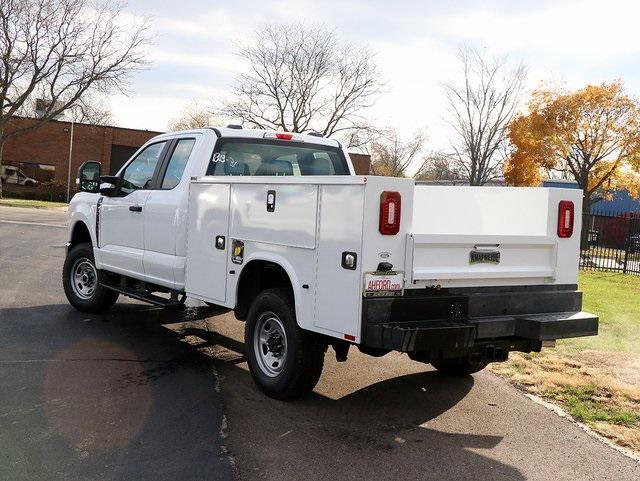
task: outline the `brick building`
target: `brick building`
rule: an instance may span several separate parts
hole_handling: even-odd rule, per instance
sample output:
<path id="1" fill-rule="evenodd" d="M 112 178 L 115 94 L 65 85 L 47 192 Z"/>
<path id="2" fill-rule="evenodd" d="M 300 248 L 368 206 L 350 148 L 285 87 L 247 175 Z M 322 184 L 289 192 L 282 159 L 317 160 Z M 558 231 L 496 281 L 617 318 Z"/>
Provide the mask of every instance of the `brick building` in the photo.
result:
<path id="1" fill-rule="evenodd" d="M 369 175 L 370 171 L 371 163 L 371 159 L 370 155 L 364 154 L 352 153 L 348 153 L 354 167 L 355 173 L 358 175 Z"/>
<path id="2" fill-rule="evenodd" d="M 9 140 L 5 143 L 2 161 L 2 176 L 4 193 L 9 197 L 38 198 L 48 200 L 64 200 L 67 184 L 69 151 L 71 136 L 71 122 L 52 120 L 25 134 Z M 104 174 L 114 174 L 133 153 L 148 140 L 161 132 L 76 123 L 73 126 L 73 143 L 71 167 L 72 194 L 75 189 L 75 178 L 78 167 L 86 160 L 95 160 L 101 162 Z M 370 156 L 360 154 L 350 154 L 357 174 L 364 175 L 369 174 Z M 34 119 L 15 117 L 8 123 L 7 130 L 34 122 Z"/>
<path id="3" fill-rule="evenodd" d="M 3 171 L 3 188 L 8 196 L 47 198 L 47 190 L 57 190 L 59 199 L 60 193 L 66 191 L 71 130 L 71 122 L 52 120 L 33 130 L 7 141 L 4 146 L 2 159 Z M 115 173 L 132 154 L 144 143 L 160 132 L 76 123 L 73 126 L 73 144 L 71 166 L 72 190 L 77 169 L 85 160 L 96 160 L 102 163 L 104 173 Z M 7 126 L 7 132 L 16 127 L 35 122 L 31 118 L 13 117 Z"/>

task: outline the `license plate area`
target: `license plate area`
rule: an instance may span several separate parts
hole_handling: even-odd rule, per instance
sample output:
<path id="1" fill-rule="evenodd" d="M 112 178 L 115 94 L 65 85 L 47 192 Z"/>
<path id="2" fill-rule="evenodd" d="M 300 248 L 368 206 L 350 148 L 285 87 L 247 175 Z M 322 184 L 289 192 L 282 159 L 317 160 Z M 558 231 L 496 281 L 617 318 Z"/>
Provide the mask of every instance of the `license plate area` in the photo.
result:
<path id="1" fill-rule="evenodd" d="M 403 289 L 404 277 L 403 272 L 395 271 L 390 271 L 386 272 L 364 272 L 364 286 L 363 293 L 364 297 L 398 297 L 403 295 Z"/>

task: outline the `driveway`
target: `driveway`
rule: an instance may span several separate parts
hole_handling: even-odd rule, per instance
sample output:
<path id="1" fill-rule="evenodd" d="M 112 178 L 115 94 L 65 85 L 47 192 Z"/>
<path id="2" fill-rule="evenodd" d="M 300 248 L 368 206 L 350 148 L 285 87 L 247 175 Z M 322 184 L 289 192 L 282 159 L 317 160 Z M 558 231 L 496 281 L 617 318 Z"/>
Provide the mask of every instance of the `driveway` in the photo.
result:
<path id="1" fill-rule="evenodd" d="M 579 427 L 526 398 L 506 382 L 488 372 L 456 380 L 443 378 L 428 367 L 395 353 L 375 359 L 352 350 L 347 363 L 337 363 L 330 349 L 327 354 L 324 373 L 314 393 L 295 402 L 280 402 L 264 397 L 252 384 L 243 355 L 242 326 L 231 314 L 220 315 L 196 302 L 181 311 L 167 311 L 124 300 L 105 315 L 81 315 L 68 306 L 61 289 L 60 272 L 64 254 L 64 212 L 0 208 L 0 480 L 47 479 L 199 479 L 357 480 L 368 479 L 426 480 L 640 480 L 640 465 L 584 432 Z"/>

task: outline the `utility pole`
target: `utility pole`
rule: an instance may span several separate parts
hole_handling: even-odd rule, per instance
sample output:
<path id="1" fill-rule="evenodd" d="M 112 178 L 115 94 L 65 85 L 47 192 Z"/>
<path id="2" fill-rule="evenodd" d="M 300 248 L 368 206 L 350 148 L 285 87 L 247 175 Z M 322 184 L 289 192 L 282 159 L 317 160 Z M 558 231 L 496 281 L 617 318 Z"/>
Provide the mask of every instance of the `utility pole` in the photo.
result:
<path id="1" fill-rule="evenodd" d="M 70 137 L 69 147 L 68 162 L 68 176 L 67 183 L 66 202 L 69 203 L 70 197 L 71 175 L 72 154 L 73 150 L 74 123 L 73 119 L 71 122 Z"/>

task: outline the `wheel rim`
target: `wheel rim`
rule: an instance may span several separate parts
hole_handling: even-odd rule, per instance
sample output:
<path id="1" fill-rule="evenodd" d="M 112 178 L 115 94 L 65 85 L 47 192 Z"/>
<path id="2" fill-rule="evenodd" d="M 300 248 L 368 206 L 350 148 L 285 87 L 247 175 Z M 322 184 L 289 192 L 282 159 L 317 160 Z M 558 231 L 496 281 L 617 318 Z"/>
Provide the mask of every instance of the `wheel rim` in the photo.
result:
<path id="1" fill-rule="evenodd" d="M 269 377 L 275 377 L 279 375 L 284 367 L 287 353 L 287 343 L 284 325 L 276 315 L 272 312 L 265 312 L 259 318 L 254 331 L 253 341 L 256 360 L 262 372 Z"/>
<path id="2" fill-rule="evenodd" d="M 97 272 L 92 262 L 86 258 L 80 258 L 73 263 L 70 275 L 70 281 L 74 294 L 78 297 L 85 300 L 89 299 L 94 295 L 98 282 Z"/>

